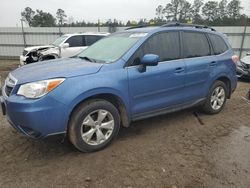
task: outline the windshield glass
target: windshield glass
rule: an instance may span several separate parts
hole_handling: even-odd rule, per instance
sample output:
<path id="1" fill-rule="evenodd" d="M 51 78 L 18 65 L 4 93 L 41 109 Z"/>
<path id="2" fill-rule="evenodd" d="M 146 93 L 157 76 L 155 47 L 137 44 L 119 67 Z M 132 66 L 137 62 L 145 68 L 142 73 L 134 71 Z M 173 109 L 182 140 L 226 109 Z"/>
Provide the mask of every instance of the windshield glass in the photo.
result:
<path id="1" fill-rule="evenodd" d="M 78 55 L 78 57 L 82 58 L 86 57 L 90 59 L 94 59 L 94 60 L 103 62 L 108 63 L 109 63 L 113 62 L 117 60 L 133 46 L 139 39 L 143 35 L 138 35 L 134 33 L 118 33 L 100 40 L 92 45 L 88 48 Z"/>
<path id="2" fill-rule="evenodd" d="M 66 36 L 62 36 L 58 38 L 52 43 L 52 45 L 57 46 L 58 46 L 68 37 Z"/>

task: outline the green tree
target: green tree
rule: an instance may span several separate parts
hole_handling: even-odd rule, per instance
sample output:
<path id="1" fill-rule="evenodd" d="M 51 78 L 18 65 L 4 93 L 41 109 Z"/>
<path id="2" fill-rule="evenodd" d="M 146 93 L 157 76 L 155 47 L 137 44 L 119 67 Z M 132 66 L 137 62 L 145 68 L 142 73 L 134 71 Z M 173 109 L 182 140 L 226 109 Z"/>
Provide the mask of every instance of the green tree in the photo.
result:
<path id="1" fill-rule="evenodd" d="M 227 0 L 221 0 L 218 5 L 218 17 L 221 19 L 225 18 L 226 16 L 227 18 L 227 13 L 228 15 L 227 10 Z"/>
<path id="2" fill-rule="evenodd" d="M 192 16 L 192 6 L 189 2 L 185 1 L 184 1 L 182 9 L 180 12 L 180 14 L 179 21 L 183 21 L 185 22 L 186 20 L 191 18 Z"/>
<path id="3" fill-rule="evenodd" d="M 194 0 L 191 11 L 192 15 L 192 20 L 194 23 L 198 23 L 201 22 L 202 18 L 200 13 L 201 11 L 201 7 L 202 7 L 204 3 L 203 4 L 203 0 Z"/>
<path id="4" fill-rule="evenodd" d="M 215 21 L 218 17 L 218 2 L 214 1 L 208 1 L 202 8 L 202 13 L 207 21 L 211 22 Z"/>
<path id="5" fill-rule="evenodd" d="M 56 26 L 55 20 L 56 22 L 56 20 L 50 13 L 44 12 L 41 10 L 36 10 L 36 14 L 33 18 L 31 24 L 31 26 L 36 27 L 51 27 Z"/>
<path id="6" fill-rule="evenodd" d="M 63 24 L 66 20 L 65 18 L 68 16 L 66 15 L 64 10 L 60 9 L 58 9 L 56 15 L 57 20 L 59 25 L 62 26 Z"/>
<path id="7" fill-rule="evenodd" d="M 227 9 L 228 17 L 234 19 L 239 19 L 241 17 L 241 13 L 240 13 L 243 8 L 239 5 L 242 3 L 238 0 L 233 0 L 229 2 L 227 6 Z"/>
<path id="8" fill-rule="evenodd" d="M 138 23 L 138 25 L 143 25 L 147 24 L 147 23 L 146 19 L 140 19 Z"/>
<path id="9" fill-rule="evenodd" d="M 171 0 L 171 2 L 166 5 L 163 11 L 163 14 L 165 14 L 166 19 L 172 21 L 182 21 L 186 20 L 186 19 L 191 17 L 192 13 L 191 8 L 191 4 L 185 0 Z"/>
<path id="10" fill-rule="evenodd" d="M 32 22 L 32 21 L 35 14 L 35 11 L 31 10 L 33 9 L 29 7 L 26 7 L 22 13 L 21 11 L 21 16 L 30 27 Z"/>
<path id="11" fill-rule="evenodd" d="M 156 9 L 156 15 L 158 19 L 159 20 L 163 20 L 163 15 L 164 7 L 161 5 L 159 5 Z"/>
<path id="12" fill-rule="evenodd" d="M 129 19 L 126 24 L 126 26 L 131 26 L 131 23 Z"/>

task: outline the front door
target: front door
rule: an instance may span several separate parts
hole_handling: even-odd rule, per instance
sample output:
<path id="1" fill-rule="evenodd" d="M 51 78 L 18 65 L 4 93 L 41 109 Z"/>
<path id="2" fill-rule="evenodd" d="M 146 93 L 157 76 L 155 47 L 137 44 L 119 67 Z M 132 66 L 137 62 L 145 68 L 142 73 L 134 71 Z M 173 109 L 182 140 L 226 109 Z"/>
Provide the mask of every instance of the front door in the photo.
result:
<path id="1" fill-rule="evenodd" d="M 178 57 L 180 57 L 179 32 L 167 32 L 157 34 L 149 38 L 137 51 L 131 58 L 131 66 L 126 68 L 128 73 L 131 110 L 131 113 L 137 116 L 141 116 L 146 115 L 149 113 L 156 113 L 167 108 L 183 103 L 184 93 L 185 67 L 185 62 Z M 155 54 L 160 56 L 160 63 L 156 66 L 147 66 L 145 72 L 139 72 L 138 69 L 140 61 L 145 54 Z"/>

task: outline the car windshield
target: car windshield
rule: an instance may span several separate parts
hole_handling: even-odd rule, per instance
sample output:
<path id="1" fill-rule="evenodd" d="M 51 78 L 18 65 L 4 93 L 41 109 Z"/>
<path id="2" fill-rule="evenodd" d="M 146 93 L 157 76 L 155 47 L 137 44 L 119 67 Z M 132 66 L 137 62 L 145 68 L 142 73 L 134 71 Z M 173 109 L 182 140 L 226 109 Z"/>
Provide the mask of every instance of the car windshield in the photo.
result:
<path id="1" fill-rule="evenodd" d="M 52 45 L 57 46 L 58 46 L 68 37 L 66 36 L 62 36 L 58 38 L 52 43 Z"/>
<path id="2" fill-rule="evenodd" d="M 145 35 L 133 33 L 119 33 L 117 34 L 113 34 L 112 36 L 102 39 L 95 43 L 78 55 L 79 58 L 85 58 L 95 60 L 95 62 L 101 62 L 110 63 L 116 61 L 130 49 L 141 37 L 146 36 L 146 33 L 143 34 Z"/>

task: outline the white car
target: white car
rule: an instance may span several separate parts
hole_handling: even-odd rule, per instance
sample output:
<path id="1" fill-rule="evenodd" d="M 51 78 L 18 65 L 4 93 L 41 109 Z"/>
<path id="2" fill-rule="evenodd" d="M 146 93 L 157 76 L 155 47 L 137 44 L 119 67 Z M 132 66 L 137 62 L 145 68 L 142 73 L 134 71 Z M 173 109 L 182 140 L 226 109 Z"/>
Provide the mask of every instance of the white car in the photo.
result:
<path id="1" fill-rule="evenodd" d="M 65 57 L 72 57 L 78 54 L 83 50 L 97 41 L 106 36 L 110 34 L 108 33 L 80 33 L 78 34 L 66 34 L 62 36 L 55 40 L 52 44 L 43 46 L 38 46 L 28 47 L 24 49 L 23 53 L 20 57 L 20 65 L 23 66 L 23 65 L 32 63 L 40 61 L 53 59 Z"/>

